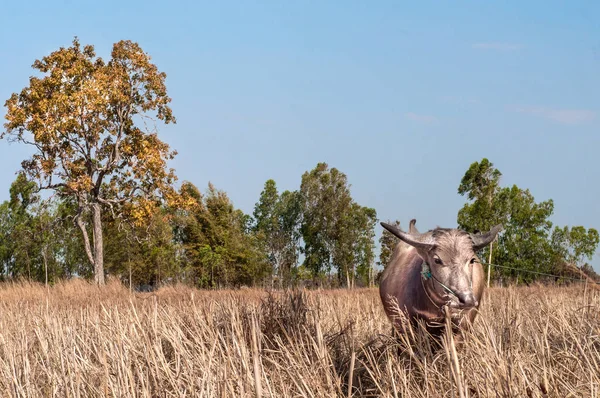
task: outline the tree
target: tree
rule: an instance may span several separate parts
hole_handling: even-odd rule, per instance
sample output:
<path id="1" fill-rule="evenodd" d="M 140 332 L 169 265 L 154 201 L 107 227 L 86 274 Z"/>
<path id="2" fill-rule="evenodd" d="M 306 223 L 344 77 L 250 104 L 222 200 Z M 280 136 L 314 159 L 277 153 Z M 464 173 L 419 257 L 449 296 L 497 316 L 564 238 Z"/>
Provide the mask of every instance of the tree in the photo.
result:
<path id="1" fill-rule="evenodd" d="M 43 77 L 31 77 L 29 84 L 19 93 L 13 93 L 6 102 L 7 112 L 5 130 L 0 137 L 32 146 L 35 152 L 31 158 L 22 162 L 23 171 L 43 189 L 55 190 L 61 197 L 72 197 L 77 205 L 76 222 L 81 232 L 87 257 L 94 270 L 95 283 L 104 284 L 104 262 L 102 220 L 103 209 L 118 210 L 121 204 L 139 201 L 142 211 L 157 195 L 170 193 L 174 172 L 166 169 L 166 162 L 174 157 L 167 144 L 159 139 L 155 130 L 144 131 L 137 125 L 150 119 L 150 112 L 155 112 L 157 118 L 165 123 L 174 123 L 175 119 L 170 108 L 165 83 L 166 74 L 159 71 L 148 56 L 137 43 L 126 41 L 115 43 L 108 63 L 96 55 L 92 45 L 82 47 L 76 37 L 70 47 L 60 49 L 34 62 L 33 66 Z M 91 240 L 88 224 L 91 218 Z"/>
<path id="2" fill-rule="evenodd" d="M 286 191 L 279 195 L 274 180 L 270 179 L 266 183 L 254 210 L 254 222 L 253 231 L 259 234 L 261 240 L 264 244 L 272 269 L 273 276 L 277 277 L 280 287 L 289 283 L 293 267 L 297 264 L 299 248 L 299 234 L 300 208 L 297 192 Z"/>
<path id="3" fill-rule="evenodd" d="M 77 214 L 77 202 L 71 197 L 67 197 L 56 201 L 55 208 L 55 213 L 56 221 L 53 232 L 53 239 L 60 250 L 57 255 L 61 262 L 59 277 L 70 277 L 76 275 L 80 277 L 88 278 L 93 276 L 92 271 L 88 265 L 89 261 L 85 252 L 83 241 L 83 237 L 79 228 L 73 221 Z"/>
<path id="4" fill-rule="evenodd" d="M 339 265 L 343 262 L 343 252 L 339 246 L 341 235 L 347 232 L 342 228 L 343 216 L 350 213 L 352 201 L 346 176 L 335 168 L 331 168 L 325 163 L 318 163 L 314 169 L 303 174 L 300 189 L 302 204 L 303 219 L 301 231 L 304 242 L 305 265 L 312 272 L 313 276 L 323 275 L 330 272 L 335 262 Z M 345 277 L 345 270 L 338 266 L 338 278 Z"/>
<path id="5" fill-rule="evenodd" d="M 10 200 L 3 203 L 0 207 L 0 216 L 2 223 L 0 230 L 0 257 L 2 261 L 2 273 L 6 279 L 25 277 L 29 280 L 36 280 L 49 284 L 68 273 L 71 258 L 67 255 L 68 239 L 69 229 L 63 222 L 64 214 L 62 204 L 51 198 L 42 200 L 38 193 L 36 184 L 27 180 L 24 174 L 20 173 L 10 187 Z"/>
<path id="6" fill-rule="evenodd" d="M 537 203 L 528 189 L 524 190 L 514 185 L 510 188 L 503 188 L 496 199 L 504 210 L 504 230 L 498 239 L 498 248 L 495 253 L 497 263 L 519 269 L 546 272 L 551 272 L 556 258 L 549 241 L 552 225 L 549 219 L 553 213 L 554 205 L 551 199 Z M 531 273 L 508 272 L 504 270 L 502 274 L 527 282 L 536 279 Z"/>
<path id="7" fill-rule="evenodd" d="M 279 267 L 283 277 L 283 283 L 285 284 L 296 274 L 301 247 L 300 246 L 301 235 L 300 230 L 302 216 L 300 196 L 299 191 L 291 191 L 285 190 L 280 196 L 277 208 L 277 212 L 279 220 L 279 225 L 284 243 L 282 247 Z"/>
<path id="8" fill-rule="evenodd" d="M 502 175 L 487 158 L 483 158 L 480 162 L 476 162 L 472 163 L 462 179 L 457 192 L 462 195 L 467 195 L 468 200 L 475 201 L 480 200 L 479 206 L 485 206 L 491 211 L 494 196 L 498 193 L 500 179 Z M 481 210 L 479 213 L 483 213 Z"/>
<path id="9" fill-rule="evenodd" d="M 29 232 L 33 234 L 33 239 L 37 246 L 42 258 L 43 263 L 44 281 L 47 287 L 51 278 L 53 282 L 56 273 L 56 254 L 58 250 L 56 246 L 57 240 L 55 240 L 53 234 L 59 220 L 56 219 L 52 207 L 53 203 L 49 200 L 40 202 L 39 206 L 35 209 L 35 213 L 34 221 Z"/>
<path id="10" fill-rule="evenodd" d="M 352 199 L 346 175 L 335 168 L 331 168 L 325 163 L 318 163 L 314 169 L 303 174 L 299 193 L 302 206 L 301 232 L 304 243 L 305 265 L 312 273 L 313 277 L 324 276 L 333 269 L 337 270 L 338 283 L 353 287 L 357 271 L 369 282 L 372 280 L 372 265 L 374 258 L 374 231 L 376 220 L 376 210 L 361 206 Z"/>
<path id="11" fill-rule="evenodd" d="M 275 181 L 271 179 L 266 182 L 263 190 L 260 195 L 259 201 L 255 206 L 253 215 L 255 222 L 253 227 L 254 231 L 260 234 L 266 250 L 269 262 L 272 269 L 272 276 L 278 275 L 281 284 L 282 275 L 279 267 L 282 250 L 285 244 L 280 226 L 277 209 L 279 198 Z"/>
<path id="12" fill-rule="evenodd" d="M 497 200 L 501 189 L 499 183 L 502 175 L 500 171 L 496 169 L 488 159 L 484 158 L 479 162 L 472 163 L 462 179 L 457 192 L 462 196 L 466 195 L 469 202 L 458 212 L 458 221 L 459 227 L 469 230 L 470 232 L 481 231 L 488 231 L 494 226 L 506 222 L 506 214 L 505 203 Z M 493 250 L 493 243 L 483 249 L 483 257 L 488 259 L 492 263 L 492 256 L 488 254 Z"/>
<path id="13" fill-rule="evenodd" d="M 340 279 L 345 277 L 345 285 L 350 288 L 354 287 L 356 277 L 360 277 L 364 283 L 370 284 L 372 277 L 372 267 L 374 259 L 374 229 L 377 219 L 376 212 L 374 209 L 361 206 L 353 201 L 348 211 L 340 215 L 339 226 L 341 232 L 336 238 L 333 254 L 333 264 L 337 267 L 338 275 Z"/>
<path id="14" fill-rule="evenodd" d="M 383 268 L 387 267 L 396 246 L 399 241 L 399 239 L 384 228 L 381 236 L 379 237 L 380 248 L 381 246 L 379 260 L 377 264 Z M 390 220 L 386 220 L 387 223 L 396 227 L 400 228 L 400 221 L 396 220 L 393 222 Z"/>
<path id="15" fill-rule="evenodd" d="M 28 280 L 37 279 L 41 276 L 41 264 L 38 257 L 41 252 L 39 245 L 38 228 L 39 221 L 36 214 L 36 209 L 40 204 L 41 199 L 37 191 L 36 184 L 28 180 L 23 173 L 19 173 L 17 177 L 10 187 L 10 200 L 8 204 L 9 215 L 8 220 L 8 232 L 6 238 L 9 242 L 12 260 L 11 267 L 7 269 L 8 273 L 11 277 L 26 276 Z"/>
<path id="16" fill-rule="evenodd" d="M 561 255 L 564 260 L 571 264 L 582 267 L 581 262 L 586 258 L 591 259 L 595 252 L 600 241 L 600 237 L 598 231 L 593 228 L 586 229 L 582 226 L 575 226 L 570 229 L 566 226 L 562 228 L 555 227 L 551 239 L 553 248 Z"/>
<path id="17" fill-rule="evenodd" d="M 207 195 L 202 195 L 194 185 L 188 182 L 183 182 L 180 192 L 186 202 L 190 203 L 187 212 L 187 219 L 183 228 L 178 234 L 182 240 L 182 244 L 186 253 L 185 257 L 193 271 L 196 285 L 200 287 L 213 287 L 237 285 L 252 285 L 263 280 L 268 274 L 267 255 L 262 249 L 259 239 L 250 229 L 250 218 L 239 209 L 235 209 L 225 192 L 217 190 L 213 185 L 209 183 Z"/>
<path id="18" fill-rule="evenodd" d="M 553 200 L 536 203 L 534 198 L 528 190 L 523 190 L 514 185 L 510 187 L 500 187 L 501 174 L 488 159 L 483 158 L 481 162 L 473 162 L 465 174 L 458 189 L 458 194 L 466 195 L 469 201 L 459 212 L 457 218 L 459 227 L 469 232 L 486 231 L 494 225 L 503 224 L 504 228 L 498 239 L 498 245 L 491 262 L 507 265 L 516 268 L 547 271 L 551 266 L 553 256 L 548 241 L 549 234 L 552 224 L 549 219 L 553 212 Z M 518 274 L 503 270 L 502 274 L 531 281 L 531 274 Z M 483 254 L 485 259 L 490 249 L 484 249 Z"/>
<path id="19" fill-rule="evenodd" d="M 377 214 L 375 209 L 361 206 L 353 202 L 353 218 L 352 223 L 353 239 L 354 239 L 351 263 L 355 269 L 351 270 L 350 273 L 354 279 L 354 274 L 364 282 L 367 286 L 372 286 L 374 282 L 373 264 L 375 259 L 375 246 L 374 241 L 375 231 L 375 227 L 377 220 Z M 354 280 L 352 279 L 350 285 L 354 288 Z"/>
<path id="20" fill-rule="evenodd" d="M 169 207 L 162 207 L 145 219 L 143 223 L 135 223 L 126 218 L 116 219 L 107 218 L 104 224 L 104 228 L 107 236 L 106 244 L 108 248 L 105 259 L 106 269 L 116 275 L 120 275 L 123 281 L 127 281 L 131 290 L 134 286 L 145 285 L 158 287 L 164 281 L 178 276 L 178 266 L 177 245 L 174 234 L 174 227 L 171 222 L 172 216 Z"/>

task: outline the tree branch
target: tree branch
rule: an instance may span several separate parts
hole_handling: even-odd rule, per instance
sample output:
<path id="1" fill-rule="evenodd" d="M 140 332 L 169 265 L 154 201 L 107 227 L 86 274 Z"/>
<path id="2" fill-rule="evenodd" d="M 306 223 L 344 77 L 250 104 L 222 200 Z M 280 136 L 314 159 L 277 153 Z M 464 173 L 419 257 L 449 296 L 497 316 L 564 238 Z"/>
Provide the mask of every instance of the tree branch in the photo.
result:
<path id="1" fill-rule="evenodd" d="M 104 178 L 109 171 L 119 163 L 121 156 L 120 147 L 124 134 L 124 128 L 125 126 L 124 121 L 129 117 L 130 111 L 127 107 L 124 111 L 120 108 L 116 111 L 118 118 L 117 122 L 118 126 L 114 145 L 108 160 L 104 167 L 98 168 L 99 174 L 96 180 L 95 187 L 95 191 L 99 193 L 100 187 Z"/>
<path id="2" fill-rule="evenodd" d="M 106 199 L 99 196 L 96 198 L 100 203 L 105 204 L 110 206 L 114 205 L 121 204 L 131 199 L 134 195 L 136 191 L 140 191 L 144 192 L 140 186 L 135 186 L 132 190 L 127 196 L 121 198 L 113 199 Z"/>

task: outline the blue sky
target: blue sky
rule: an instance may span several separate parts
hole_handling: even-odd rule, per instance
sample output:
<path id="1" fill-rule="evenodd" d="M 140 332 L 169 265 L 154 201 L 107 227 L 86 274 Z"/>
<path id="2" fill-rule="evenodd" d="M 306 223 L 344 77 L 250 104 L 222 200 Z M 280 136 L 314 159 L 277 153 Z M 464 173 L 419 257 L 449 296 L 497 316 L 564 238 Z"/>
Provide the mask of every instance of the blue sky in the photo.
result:
<path id="1" fill-rule="evenodd" d="M 555 199 L 554 223 L 600 228 L 600 167 L 596 156 L 600 147 L 600 2 L 587 1 L 421 2 L 371 2 L 333 1 L 191 2 L 124 1 L 80 2 L 67 0 L 4 3 L 0 19 L 0 100 L 25 86 L 34 60 L 70 43 L 75 35 L 106 58 L 113 43 L 124 38 L 138 42 L 167 76 L 167 85 L 178 124 L 160 128 L 162 137 L 180 153 L 172 164 L 181 180 L 189 180 L 204 190 L 209 180 L 228 193 L 235 205 L 250 213 L 267 178 L 275 179 L 280 189 L 298 189 L 301 174 L 323 160 L 347 174 L 356 201 L 376 209 L 380 220 L 417 218 L 420 229 L 456 225 L 456 213 L 465 200 L 456 193 L 460 179 L 470 164 L 487 156 L 503 174 L 503 184 L 529 188 L 537 200 Z M 8 198 L 8 188 L 28 149 L 0 140 L 0 200 Z M 592 263 L 600 271 L 600 255 L 595 256 Z"/>

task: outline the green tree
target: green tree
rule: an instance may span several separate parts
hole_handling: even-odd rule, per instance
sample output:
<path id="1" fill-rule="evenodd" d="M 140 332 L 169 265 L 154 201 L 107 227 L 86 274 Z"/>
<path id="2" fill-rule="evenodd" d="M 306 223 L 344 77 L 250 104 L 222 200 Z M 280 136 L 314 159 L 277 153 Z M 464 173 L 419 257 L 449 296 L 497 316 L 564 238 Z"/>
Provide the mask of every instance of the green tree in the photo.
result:
<path id="1" fill-rule="evenodd" d="M 291 191 L 285 190 L 280 196 L 277 208 L 277 212 L 279 220 L 279 224 L 284 243 L 282 247 L 279 268 L 282 272 L 283 278 L 283 283 L 286 284 L 292 279 L 293 275 L 297 275 L 297 269 L 301 247 L 300 245 L 301 235 L 300 229 L 302 217 L 302 213 L 300 195 L 298 191 Z"/>
<path id="2" fill-rule="evenodd" d="M 382 234 L 379 239 L 380 249 L 379 261 L 377 263 L 379 266 L 385 269 L 391 259 L 391 257 L 396 246 L 399 241 L 399 239 L 385 229 L 384 228 Z M 396 227 L 400 228 L 400 221 L 396 219 L 393 223 L 391 220 L 386 220 L 387 223 Z"/>
<path id="3" fill-rule="evenodd" d="M 115 211 L 124 203 L 140 201 L 140 213 L 146 208 L 153 197 L 170 192 L 174 174 L 166 168 L 166 162 L 174 156 L 167 144 L 161 141 L 154 130 L 146 132 L 138 126 L 140 120 L 150 120 L 150 112 L 154 112 L 157 118 L 166 123 L 176 122 L 170 108 L 165 83 L 166 74 L 159 71 L 139 45 L 130 41 L 121 41 L 114 44 L 108 63 L 96 55 L 92 45 L 81 46 L 76 38 L 70 47 L 62 48 L 34 62 L 33 68 L 42 73 L 42 77 L 32 77 L 22 92 L 12 94 L 5 104 L 7 108 L 5 130 L 0 137 L 30 145 L 34 150 L 33 157 L 22 162 L 23 171 L 43 189 L 55 190 L 60 196 L 72 198 L 77 205 L 76 221 L 82 235 L 86 255 L 94 270 L 95 283 L 104 284 L 104 260 L 102 218 L 103 209 L 108 207 Z M 91 231 L 87 224 L 91 221 Z"/>
<path id="4" fill-rule="evenodd" d="M 60 274 L 56 277 L 67 278 L 74 276 L 89 278 L 93 276 L 92 270 L 89 266 L 89 261 L 85 252 L 83 241 L 83 237 L 79 228 L 74 222 L 77 212 L 77 203 L 69 197 L 58 200 L 55 206 L 55 210 L 56 222 L 53 237 L 55 244 L 59 249 L 57 256 L 61 260 Z"/>
<path id="5" fill-rule="evenodd" d="M 554 208 L 553 201 L 549 200 L 537 203 L 530 191 L 521 189 L 514 185 L 510 187 L 500 187 L 501 172 L 494 168 L 493 164 L 484 158 L 481 162 L 474 162 L 464 175 L 458 190 L 459 194 L 467 196 L 468 201 L 459 212 L 457 218 L 459 227 L 469 232 L 486 231 L 494 225 L 503 224 L 505 230 L 499 235 L 497 248 L 493 252 L 492 262 L 524 270 L 548 271 L 552 268 L 555 256 L 549 241 L 552 224 L 549 220 Z M 514 271 L 500 270 L 501 274 L 529 281 L 533 279 L 533 275 Z M 488 249 L 483 251 L 483 257 L 488 259 Z"/>
<path id="6" fill-rule="evenodd" d="M 554 250 L 559 253 L 564 260 L 573 265 L 581 267 L 585 258 L 592 259 L 600 241 L 600 237 L 598 231 L 593 228 L 586 229 L 582 226 L 575 226 L 570 229 L 566 226 L 562 228 L 555 227 L 551 239 Z"/>
<path id="7" fill-rule="evenodd" d="M 546 272 L 550 272 L 553 268 L 556 257 L 549 241 L 552 225 L 549 219 L 553 212 L 554 207 L 552 199 L 537 203 L 532 194 L 527 190 L 523 190 L 513 185 L 511 188 L 503 188 L 499 194 L 497 200 L 504 204 L 505 212 L 504 231 L 498 239 L 498 248 L 495 252 L 495 258 L 498 263 L 519 269 Z M 536 278 L 533 274 L 514 271 L 503 271 L 502 274 L 527 282 Z"/>
<path id="8" fill-rule="evenodd" d="M 39 255 L 41 251 L 39 247 L 39 240 L 37 228 L 38 221 L 36 215 L 36 207 L 39 206 L 41 200 L 37 190 L 36 184 L 28 180 L 23 173 L 19 173 L 15 181 L 11 184 L 10 191 L 10 201 L 8 202 L 9 214 L 9 229 L 7 238 L 11 243 L 10 245 L 13 259 L 12 266 L 9 271 L 11 277 L 16 277 L 25 276 L 30 280 L 39 280 L 41 273 L 40 260 Z"/>
<path id="9" fill-rule="evenodd" d="M 0 208 L 0 216 L 2 220 L 2 227 L 0 231 L 0 255 L 2 259 L 2 273 L 5 278 L 14 278 L 25 277 L 30 280 L 52 283 L 58 278 L 63 277 L 66 272 L 67 260 L 63 246 L 64 240 L 68 230 L 61 219 L 61 204 L 52 198 L 41 200 L 35 183 L 27 180 L 24 174 L 20 173 L 10 187 L 10 200 L 2 204 Z"/>
<path id="10" fill-rule="evenodd" d="M 494 226 L 506 222 L 508 215 L 505 201 L 498 200 L 501 195 L 500 179 L 502 175 L 488 159 L 484 158 L 479 162 L 472 163 L 462 179 L 458 189 L 458 193 L 463 196 L 467 196 L 468 201 L 458 213 L 458 226 L 470 232 L 483 231 L 488 231 Z M 489 251 L 493 249 L 493 243 L 482 250 L 483 258 L 492 260 L 489 256 Z"/>
<path id="11" fill-rule="evenodd" d="M 277 277 L 280 287 L 289 284 L 293 269 L 297 263 L 299 250 L 299 233 L 300 209 L 297 193 L 288 191 L 278 194 L 275 181 L 271 179 L 266 182 L 254 211 L 254 225 L 253 229 L 263 243 L 271 265 L 273 277 Z"/>
<path id="12" fill-rule="evenodd" d="M 112 274 L 119 275 L 123 281 L 128 281 L 131 290 L 134 286 L 147 285 L 158 287 L 165 281 L 177 278 L 179 274 L 179 263 L 177 253 L 177 243 L 175 239 L 170 209 L 163 207 L 146 218 L 143 224 L 134 223 L 127 219 L 107 219 L 104 224 L 107 248 L 105 262 L 107 270 Z"/>
<path id="13" fill-rule="evenodd" d="M 352 263 L 356 270 L 351 270 L 350 274 L 354 275 L 366 285 L 372 286 L 374 282 L 374 276 L 375 246 L 374 242 L 375 232 L 375 227 L 377 220 L 377 214 L 375 209 L 361 206 L 355 203 L 353 205 L 353 216 L 352 229 L 354 237 Z M 351 280 L 350 286 L 354 287 L 354 280 Z"/>
<path id="14" fill-rule="evenodd" d="M 46 285 L 50 282 L 54 282 L 57 276 L 57 268 L 58 264 L 56 256 L 58 251 L 57 243 L 54 234 L 59 222 L 56 218 L 53 203 L 49 200 L 40 202 L 35 210 L 35 214 L 33 220 L 30 231 L 33 236 L 32 238 L 36 245 L 42 258 L 43 270 L 43 279 Z"/>
<path id="15" fill-rule="evenodd" d="M 311 271 L 313 276 L 324 276 L 331 271 L 336 261 L 338 265 L 338 276 L 340 280 L 346 277 L 344 268 L 345 262 L 343 256 L 347 255 L 340 246 L 342 235 L 346 232 L 343 228 L 343 218 L 351 212 L 352 201 L 346 175 L 335 168 L 331 168 L 325 163 L 318 163 L 314 169 L 303 174 L 300 189 L 302 204 L 303 221 L 301 227 L 301 231 L 304 243 L 305 267 Z"/>
<path id="16" fill-rule="evenodd" d="M 269 178 L 266 182 L 254 209 L 254 231 L 259 234 L 260 239 L 264 244 L 265 248 L 271 268 L 272 277 L 278 277 L 280 284 L 283 276 L 279 266 L 282 253 L 285 243 L 280 226 L 278 210 L 279 195 L 277 189 L 275 181 Z"/>
<path id="17" fill-rule="evenodd" d="M 352 198 L 346 175 L 335 168 L 331 168 L 325 163 L 318 163 L 314 169 L 303 174 L 299 193 L 302 206 L 301 232 L 304 243 L 305 267 L 311 271 L 313 277 L 324 277 L 333 270 L 337 271 L 338 284 L 353 287 L 357 272 L 369 283 L 372 279 L 372 267 L 374 259 L 374 229 L 377 218 L 375 210 L 358 205 Z"/>
<path id="18" fill-rule="evenodd" d="M 205 196 L 192 184 L 186 181 L 181 187 L 180 192 L 188 204 L 187 217 L 183 230 L 179 234 L 186 252 L 185 258 L 189 261 L 194 273 L 195 284 L 201 287 L 209 287 L 251 285 L 262 282 L 269 273 L 269 267 L 266 254 L 262 249 L 259 238 L 250 229 L 250 218 L 239 209 L 235 209 L 225 192 L 217 190 L 211 183 Z"/>

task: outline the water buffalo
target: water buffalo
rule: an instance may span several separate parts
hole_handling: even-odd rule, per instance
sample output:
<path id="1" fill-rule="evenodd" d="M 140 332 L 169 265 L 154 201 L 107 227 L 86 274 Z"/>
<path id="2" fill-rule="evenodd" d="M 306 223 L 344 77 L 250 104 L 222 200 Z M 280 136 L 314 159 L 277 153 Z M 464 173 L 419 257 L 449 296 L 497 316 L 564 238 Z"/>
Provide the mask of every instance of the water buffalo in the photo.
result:
<path id="1" fill-rule="evenodd" d="M 381 223 L 384 228 L 400 239 L 393 252 L 391 259 L 382 275 L 380 285 L 380 295 L 386 314 L 393 322 L 399 332 L 403 331 L 402 319 L 398 317 L 398 310 L 402 311 L 412 323 L 423 319 L 430 333 L 438 335 L 442 332 L 445 318 L 444 311 L 449 311 L 455 326 L 462 327 L 465 317 L 470 323 L 474 322 L 484 288 L 484 272 L 476 253 L 493 241 L 501 229 L 501 225 L 494 226 L 489 232 L 478 234 L 471 234 L 459 229 L 437 228 L 424 233 L 419 233 L 415 226 L 416 220 L 410 221 L 408 233 L 392 225 Z"/>

